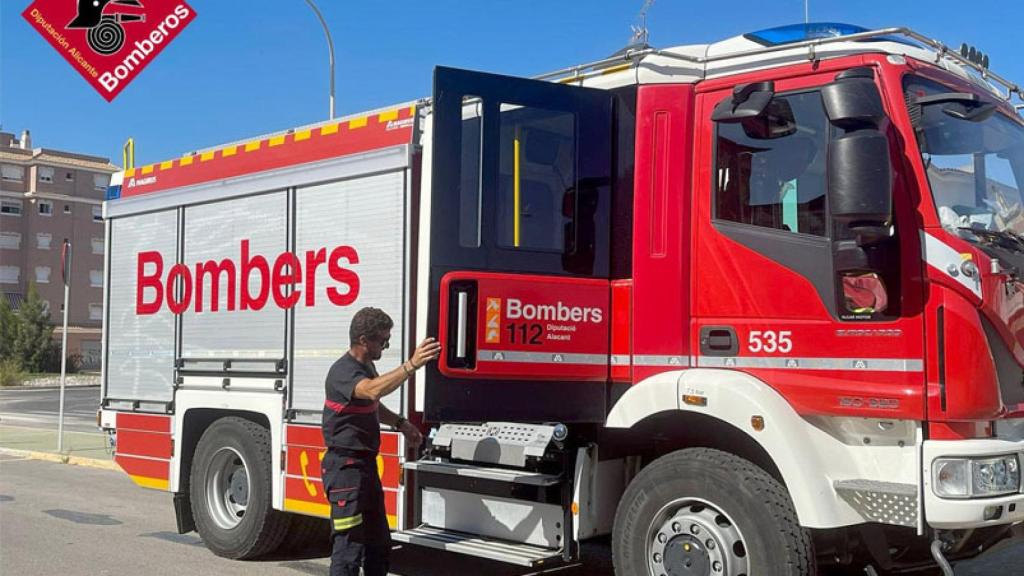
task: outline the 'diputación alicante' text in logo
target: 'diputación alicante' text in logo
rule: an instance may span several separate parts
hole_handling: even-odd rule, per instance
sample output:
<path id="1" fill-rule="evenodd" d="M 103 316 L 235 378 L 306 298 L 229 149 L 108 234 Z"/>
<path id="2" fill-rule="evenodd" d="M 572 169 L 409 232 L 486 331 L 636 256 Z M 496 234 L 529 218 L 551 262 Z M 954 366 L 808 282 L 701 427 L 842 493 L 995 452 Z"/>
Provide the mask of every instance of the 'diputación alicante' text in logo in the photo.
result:
<path id="1" fill-rule="evenodd" d="M 112 101 L 196 16 L 195 12 L 184 0 L 35 0 L 23 13 L 23 17 L 108 101 Z"/>

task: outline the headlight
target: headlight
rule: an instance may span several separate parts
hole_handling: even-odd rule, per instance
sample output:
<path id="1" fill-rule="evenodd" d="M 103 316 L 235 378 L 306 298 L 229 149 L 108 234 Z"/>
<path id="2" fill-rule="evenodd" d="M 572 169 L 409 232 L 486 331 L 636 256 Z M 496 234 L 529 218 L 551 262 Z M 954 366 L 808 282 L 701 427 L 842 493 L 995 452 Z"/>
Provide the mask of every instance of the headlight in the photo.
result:
<path id="1" fill-rule="evenodd" d="M 951 458 L 938 459 L 933 462 L 933 489 L 937 496 L 948 498 L 965 498 L 995 496 L 1019 492 L 1021 486 L 1020 465 L 1016 455 L 979 459 Z"/>

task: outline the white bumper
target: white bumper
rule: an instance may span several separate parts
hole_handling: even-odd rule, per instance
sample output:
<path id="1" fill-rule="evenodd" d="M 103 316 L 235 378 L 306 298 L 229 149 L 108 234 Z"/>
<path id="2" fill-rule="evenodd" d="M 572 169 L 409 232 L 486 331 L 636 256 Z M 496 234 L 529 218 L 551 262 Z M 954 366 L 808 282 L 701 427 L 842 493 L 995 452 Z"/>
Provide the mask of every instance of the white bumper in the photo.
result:
<path id="1" fill-rule="evenodd" d="M 1024 463 L 1024 439 L 978 439 L 974 440 L 925 441 L 923 448 L 924 513 L 927 524 L 934 528 L 945 529 L 961 529 L 1010 524 L 1024 521 L 1024 492 L 1004 496 L 968 499 L 957 499 L 941 498 L 935 494 L 932 484 L 932 464 L 937 458 L 954 457 L 981 458 L 1017 454 L 1019 462 Z M 986 520 L 986 509 L 992 515 L 993 507 L 1002 507 L 996 518 Z"/>

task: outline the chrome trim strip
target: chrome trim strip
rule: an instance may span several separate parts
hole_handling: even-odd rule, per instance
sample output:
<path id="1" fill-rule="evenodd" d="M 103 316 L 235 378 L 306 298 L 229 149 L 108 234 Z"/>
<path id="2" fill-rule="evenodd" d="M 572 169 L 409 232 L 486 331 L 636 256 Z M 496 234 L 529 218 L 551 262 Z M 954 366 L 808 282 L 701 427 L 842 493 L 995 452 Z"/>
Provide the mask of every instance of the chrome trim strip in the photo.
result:
<path id="1" fill-rule="evenodd" d="M 903 372 L 920 372 L 924 371 L 923 360 L 917 359 L 842 358 L 807 358 L 785 357 L 722 357 L 698 356 L 697 366 L 703 368 L 734 368 L 820 370 L 833 370 Z"/>
<path id="2" fill-rule="evenodd" d="M 500 350 L 478 350 L 478 361 L 541 364 L 570 364 L 593 365 L 607 365 L 609 361 L 609 356 L 602 354 L 558 353 L 540 352 L 505 351 Z"/>
<path id="3" fill-rule="evenodd" d="M 664 355 L 633 355 L 632 362 L 634 366 L 677 367 L 688 367 L 692 359 L 688 356 Z"/>

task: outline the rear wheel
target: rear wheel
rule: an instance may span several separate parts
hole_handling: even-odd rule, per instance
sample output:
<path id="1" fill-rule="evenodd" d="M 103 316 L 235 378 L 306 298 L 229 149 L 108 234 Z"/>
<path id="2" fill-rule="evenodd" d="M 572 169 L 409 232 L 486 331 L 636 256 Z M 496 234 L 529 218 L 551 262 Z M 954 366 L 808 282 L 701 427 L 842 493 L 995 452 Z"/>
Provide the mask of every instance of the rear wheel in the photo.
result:
<path id="1" fill-rule="evenodd" d="M 197 445 L 190 476 L 190 498 L 197 530 L 208 548 L 217 555 L 235 559 L 255 558 L 272 551 L 280 544 L 288 528 L 289 518 L 271 507 L 271 480 L 272 472 L 269 431 L 259 424 L 237 417 L 227 417 L 216 421 L 207 428 Z"/>
<path id="2" fill-rule="evenodd" d="M 617 510 L 613 535 L 613 561 L 617 576 L 752 576 L 761 574 L 807 576 L 814 574 L 814 559 L 809 534 L 799 524 L 791 501 L 784 487 L 776 480 L 749 461 L 718 450 L 697 448 L 677 451 L 660 458 L 641 471 L 627 489 Z"/>

